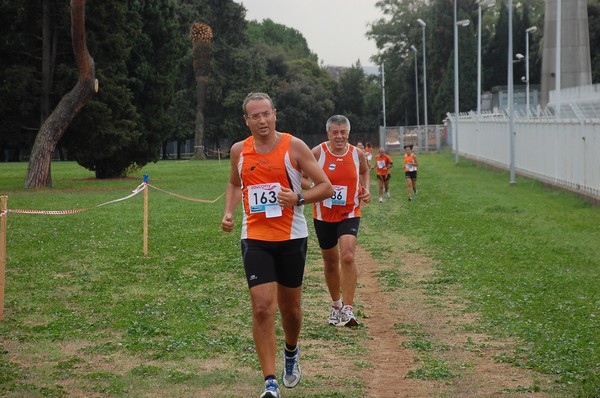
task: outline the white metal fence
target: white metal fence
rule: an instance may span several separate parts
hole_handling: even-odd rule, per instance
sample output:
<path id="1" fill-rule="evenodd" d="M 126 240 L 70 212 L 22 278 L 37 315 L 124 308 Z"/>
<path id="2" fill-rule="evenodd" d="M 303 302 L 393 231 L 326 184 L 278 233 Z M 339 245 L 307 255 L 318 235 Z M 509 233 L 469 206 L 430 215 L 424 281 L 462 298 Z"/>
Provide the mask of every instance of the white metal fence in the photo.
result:
<path id="1" fill-rule="evenodd" d="M 600 199 L 600 103 L 596 100 L 563 104 L 560 108 L 560 117 L 556 116 L 556 110 L 551 107 L 533 116 L 516 113 L 514 117 L 515 134 L 514 157 L 516 173 L 589 196 Z M 478 117 L 476 113 L 472 112 L 467 114 L 460 114 L 458 121 L 458 149 L 453 132 L 454 114 L 449 114 L 449 130 L 453 149 L 458 151 L 459 155 L 506 169 L 510 168 L 511 147 L 510 142 L 509 116 L 506 112 L 494 114 L 482 114 Z"/>
<path id="2" fill-rule="evenodd" d="M 551 102 L 548 107 L 528 110 L 515 108 L 514 116 L 514 169 L 517 174 L 529 177 L 600 200 L 600 85 L 564 89 L 560 108 L 553 103 L 553 92 L 550 96 Z M 494 113 L 483 113 L 478 116 L 475 112 L 461 113 L 458 119 L 458 135 L 454 127 L 456 115 L 448 113 L 447 125 L 430 125 L 427 130 L 422 126 L 380 127 L 380 143 L 390 153 L 401 153 L 405 144 L 413 144 L 416 152 L 439 151 L 442 147 L 451 146 L 458 155 L 503 169 L 509 170 L 511 160 L 510 125 L 509 114 L 505 111 Z"/>

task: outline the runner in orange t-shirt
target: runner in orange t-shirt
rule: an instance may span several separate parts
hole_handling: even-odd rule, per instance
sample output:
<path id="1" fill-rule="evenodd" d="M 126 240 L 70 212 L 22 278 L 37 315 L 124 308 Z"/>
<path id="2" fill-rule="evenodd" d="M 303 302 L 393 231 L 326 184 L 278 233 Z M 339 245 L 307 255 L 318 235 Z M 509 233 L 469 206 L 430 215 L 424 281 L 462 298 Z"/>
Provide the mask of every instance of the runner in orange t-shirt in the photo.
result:
<path id="1" fill-rule="evenodd" d="M 393 166 L 393 162 L 391 157 L 385 153 L 385 148 L 382 146 L 380 146 L 376 158 L 376 170 L 378 182 L 379 190 L 379 202 L 382 203 L 383 201 L 383 197 L 384 191 L 387 198 L 391 197 L 390 196 L 389 187 L 389 180 L 391 176 L 390 170 Z"/>
<path id="2" fill-rule="evenodd" d="M 359 148 L 348 143 L 350 128 L 350 121 L 344 115 L 334 115 L 327 120 L 326 127 L 328 140 L 313 148 L 312 152 L 334 187 L 334 195 L 313 205 L 313 220 L 323 259 L 325 280 L 332 300 L 328 323 L 335 326 L 355 326 L 359 324 L 353 311 L 354 299 L 357 280 L 357 271 L 355 259 L 355 253 L 361 213 L 361 201 L 366 203 L 370 201 L 369 185 L 370 181 L 369 170 L 364 152 Z M 304 181 L 303 186 L 308 185 L 308 180 Z"/>

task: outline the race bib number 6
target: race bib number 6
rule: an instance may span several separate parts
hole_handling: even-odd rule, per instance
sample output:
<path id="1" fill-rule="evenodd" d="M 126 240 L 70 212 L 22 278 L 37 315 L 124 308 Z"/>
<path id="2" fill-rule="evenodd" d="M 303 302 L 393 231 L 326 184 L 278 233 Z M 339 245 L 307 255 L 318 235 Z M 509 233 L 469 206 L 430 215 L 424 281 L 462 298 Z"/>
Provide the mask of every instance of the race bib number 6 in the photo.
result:
<path id="1" fill-rule="evenodd" d="M 254 185 L 248 187 L 248 197 L 250 213 L 265 213 L 267 218 L 282 216 L 282 210 L 278 203 L 277 195 L 281 190 L 281 185 L 278 183 L 269 183 Z"/>
<path id="2" fill-rule="evenodd" d="M 323 201 L 325 207 L 330 208 L 334 205 L 345 206 L 347 201 L 348 186 L 333 185 L 334 191 L 333 195 L 329 198 Z"/>
<path id="3" fill-rule="evenodd" d="M 332 197 L 331 196 L 332 204 L 333 205 L 339 205 L 343 206 L 346 205 L 347 198 L 348 188 L 349 187 L 345 186 L 334 185 L 334 193 Z"/>

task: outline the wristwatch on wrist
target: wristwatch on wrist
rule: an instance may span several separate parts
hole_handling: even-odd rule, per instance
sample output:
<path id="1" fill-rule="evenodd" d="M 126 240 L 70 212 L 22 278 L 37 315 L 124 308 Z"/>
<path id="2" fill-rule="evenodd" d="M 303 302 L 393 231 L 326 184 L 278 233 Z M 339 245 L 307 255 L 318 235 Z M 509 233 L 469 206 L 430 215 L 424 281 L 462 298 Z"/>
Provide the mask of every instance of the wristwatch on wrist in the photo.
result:
<path id="1" fill-rule="evenodd" d="M 298 193 L 298 206 L 303 206 L 305 204 L 305 200 L 301 193 Z"/>

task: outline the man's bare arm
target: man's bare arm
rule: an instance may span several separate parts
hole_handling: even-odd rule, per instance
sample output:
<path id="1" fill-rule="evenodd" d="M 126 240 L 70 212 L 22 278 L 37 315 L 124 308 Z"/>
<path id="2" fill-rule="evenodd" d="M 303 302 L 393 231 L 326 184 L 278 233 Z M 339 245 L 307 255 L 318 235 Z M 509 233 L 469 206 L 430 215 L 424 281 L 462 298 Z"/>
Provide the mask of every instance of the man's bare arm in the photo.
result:
<path id="1" fill-rule="evenodd" d="M 229 180 L 226 189 L 224 214 L 221 223 L 221 229 L 226 232 L 232 232 L 234 225 L 233 215 L 238 205 L 242 198 L 241 183 L 237 169 L 237 165 L 241 151 L 243 147 L 243 142 L 238 142 L 231 147 L 230 154 L 231 170 Z"/>

